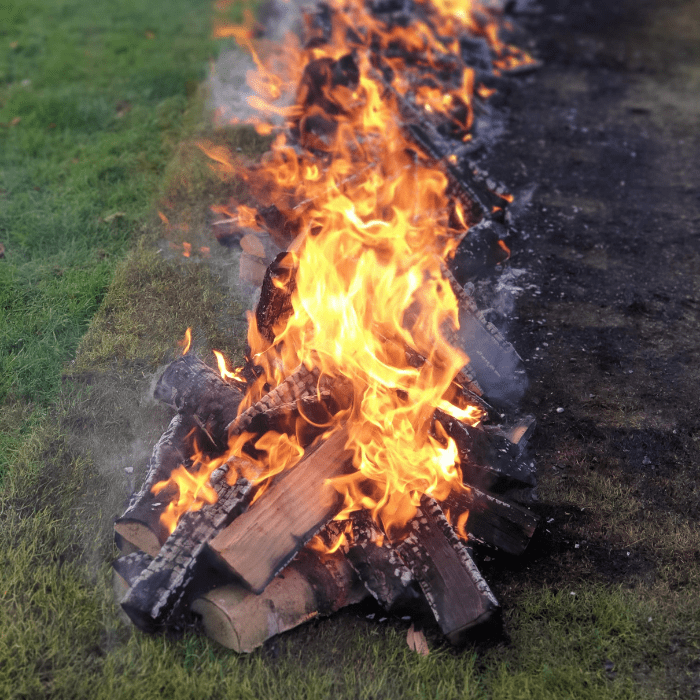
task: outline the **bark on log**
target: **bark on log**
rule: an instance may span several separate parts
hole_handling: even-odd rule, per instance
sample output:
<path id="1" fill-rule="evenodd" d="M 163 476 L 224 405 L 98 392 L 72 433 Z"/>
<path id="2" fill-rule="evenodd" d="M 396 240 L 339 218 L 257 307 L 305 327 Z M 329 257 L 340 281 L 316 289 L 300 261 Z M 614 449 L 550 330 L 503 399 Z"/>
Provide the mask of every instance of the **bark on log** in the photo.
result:
<path id="1" fill-rule="evenodd" d="M 156 495 L 151 491 L 155 484 L 169 478 L 173 470 L 186 463 L 189 441 L 185 439 L 197 425 L 192 416 L 178 414 L 173 417 L 169 426 L 155 446 L 147 467 L 146 475 L 140 490 L 132 495 L 128 507 L 122 516 L 115 521 L 114 527 L 118 546 L 123 550 L 125 541 L 152 556 L 156 556 L 169 533 L 159 520 L 173 494 L 163 493 Z"/>
<path id="2" fill-rule="evenodd" d="M 208 636 L 221 644 L 238 652 L 251 652 L 273 636 L 288 630 L 318 616 L 328 615 L 347 605 L 359 602 L 368 595 L 349 563 L 341 552 L 325 555 L 304 549 L 286 568 L 274 578 L 259 596 L 236 584 L 232 584 L 212 590 L 192 603 L 192 611 L 201 616 L 204 629 Z"/>
<path id="3" fill-rule="evenodd" d="M 469 492 L 457 493 L 453 491 L 441 504 L 443 510 L 450 512 L 453 523 L 463 512 L 469 512 L 465 528 L 470 538 L 480 543 L 495 547 L 509 554 L 520 555 L 525 551 L 537 527 L 538 519 L 532 511 L 520 505 L 481 491 L 475 488 L 470 488 Z"/>
<path id="4" fill-rule="evenodd" d="M 399 554 L 418 581 L 442 631 L 452 644 L 461 644 L 468 629 L 487 620 L 498 607 L 498 603 L 473 561 L 466 547 L 459 539 L 445 517 L 438 503 L 429 497 L 423 496 L 420 507 L 410 523 L 410 534 L 395 545 Z"/>
<path id="5" fill-rule="evenodd" d="M 224 480 L 217 481 L 216 488 L 219 497 L 216 503 L 203 506 L 199 511 L 189 511 L 182 516 L 177 526 L 151 563 L 139 576 L 122 602 L 122 607 L 137 626 L 145 631 L 153 631 L 167 623 L 169 619 L 176 618 L 186 606 L 186 601 L 193 585 L 197 583 L 206 585 L 209 571 L 207 559 L 201 555 L 208 541 L 233 520 L 246 506 L 252 493 L 252 484 L 242 476 L 231 486 Z M 240 459 L 241 472 L 255 469 L 252 464 Z"/>
<path id="6" fill-rule="evenodd" d="M 226 427 L 228 436 L 240 434 L 251 429 L 255 420 L 261 415 L 275 407 L 290 403 L 315 393 L 320 373 L 317 368 L 309 370 L 303 363 L 300 367 L 276 387 L 239 415 Z"/>
<path id="7" fill-rule="evenodd" d="M 227 434 L 225 429 L 236 416 L 243 394 L 240 389 L 222 379 L 218 371 L 208 366 L 192 353 L 187 353 L 174 361 L 167 367 L 156 385 L 154 396 L 181 413 L 195 416 L 198 423 L 213 439 L 217 448 L 225 448 L 227 444 Z"/>
<path id="8" fill-rule="evenodd" d="M 337 514 L 342 506 L 342 497 L 328 481 L 349 471 L 352 467 L 352 452 L 345 449 L 347 434 L 342 428 L 308 452 L 295 467 L 280 475 L 258 500 L 241 516 L 209 543 L 209 550 L 251 590 L 257 593 L 261 593 L 278 572 L 282 570 L 311 537 Z"/>
<path id="9" fill-rule="evenodd" d="M 294 260 L 294 256 L 287 253 L 280 253 L 266 270 L 261 290 L 260 298 L 256 307 L 255 316 L 258 330 L 265 339 L 272 344 L 278 331 L 285 326 L 287 320 L 293 309 L 291 301 L 292 294 L 296 288 Z"/>

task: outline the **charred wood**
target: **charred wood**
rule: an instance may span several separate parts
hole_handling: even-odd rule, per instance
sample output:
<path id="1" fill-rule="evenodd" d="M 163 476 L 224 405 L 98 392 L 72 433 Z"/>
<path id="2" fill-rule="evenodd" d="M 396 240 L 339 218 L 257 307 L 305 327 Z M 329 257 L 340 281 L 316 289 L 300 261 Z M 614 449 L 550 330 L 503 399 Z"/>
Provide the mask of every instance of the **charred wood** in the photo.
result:
<path id="1" fill-rule="evenodd" d="M 400 556 L 419 583 L 441 630 L 452 644 L 461 644 L 468 629 L 487 620 L 498 607 L 498 603 L 473 561 L 467 549 L 451 527 L 438 503 L 423 495 L 419 509 L 409 524 L 409 534 L 395 545 Z"/>
<path id="2" fill-rule="evenodd" d="M 205 585 L 212 580 L 212 571 L 206 559 L 202 555 L 207 543 L 246 507 L 252 492 L 252 483 L 242 476 L 232 485 L 221 479 L 216 485 L 218 500 L 212 504 L 205 505 L 199 510 L 186 512 L 181 518 L 177 526 L 150 564 L 137 578 L 122 602 L 122 607 L 136 625 L 145 631 L 153 631 L 186 612 L 188 599 L 199 585 Z M 240 472 L 254 471 L 254 466 L 241 460 Z"/>

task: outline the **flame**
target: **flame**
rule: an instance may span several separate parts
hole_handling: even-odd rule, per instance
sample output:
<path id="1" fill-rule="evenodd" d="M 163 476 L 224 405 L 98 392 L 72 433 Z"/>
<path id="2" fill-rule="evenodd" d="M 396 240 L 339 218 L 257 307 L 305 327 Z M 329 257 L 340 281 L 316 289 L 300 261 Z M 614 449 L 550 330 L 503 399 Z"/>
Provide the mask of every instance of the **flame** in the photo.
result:
<path id="1" fill-rule="evenodd" d="M 182 356 L 186 355 L 190 349 L 192 340 L 191 329 L 192 328 L 188 327 L 185 332 L 184 338 L 178 341 L 178 346 L 183 348 Z"/>
<path id="2" fill-rule="evenodd" d="M 228 369 L 226 361 L 222 353 L 216 350 L 212 350 L 215 356 L 217 361 L 219 371 L 221 376 L 224 380 L 229 379 L 235 382 L 244 385 L 248 384 L 242 376 L 243 367 L 236 368 L 233 372 Z"/>
<path id="3" fill-rule="evenodd" d="M 216 36 L 231 36 L 249 51 L 258 69 L 247 77 L 257 96 L 248 101 L 262 113 L 256 128 L 273 129 L 268 117 L 283 118 L 295 141 L 279 131 L 262 163 L 248 168 L 225 149 L 205 141 L 198 144 L 222 174 L 239 173 L 259 208 L 233 204 L 216 209 L 244 226 L 260 227 L 262 208 L 274 206 L 284 221 L 288 247 L 288 278 L 274 281 L 282 287 L 294 276 L 291 316 L 279 320 L 272 345 L 258 330 L 254 315 L 249 316 L 248 345 L 261 376 L 250 386 L 240 411 L 260 397 L 265 387 L 275 386 L 301 364 L 319 369 L 326 378 L 350 383 L 350 407 L 335 416 L 336 425 L 346 424 L 355 472 L 332 481 L 345 500 L 340 519 L 361 508 L 368 509 L 385 530 L 400 530 L 413 515 L 423 493 L 442 500 L 453 490 L 464 490 L 457 446 L 433 418 L 436 409 L 477 426 L 483 413 L 457 396 L 453 381 L 469 358 L 445 339 L 459 327 L 458 303 L 442 268 L 472 223 L 461 203 L 449 200 L 447 176 L 404 134 L 399 99 L 407 98 L 430 114 L 444 115 L 456 140 L 468 142 L 473 121 L 474 69 L 462 62 L 458 36 L 465 31 L 487 40 L 499 68 L 527 57 L 499 40 L 497 23 L 485 8 L 464 0 L 419 0 L 421 19 L 408 26 L 388 25 L 370 13 L 361 0 L 333 0 L 330 4 L 331 23 L 325 32 L 308 19 L 306 49 L 293 37 L 277 48 L 256 42 L 252 14 L 241 27 L 217 26 Z M 261 437 L 235 436 L 226 456 L 254 453 L 259 472 L 255 483 L 266 484 L 271 476 L 295 465 L 304 454 L 297 437 L 270 431 Z M 188 483 L 190 471 L 178 491 L 190 494 L 194 505 L 210 495 L 205 486 Z M 222 377 L 238 380 L 218 351 L 217 359 Z M 436 70 L 451 76 L 445 90 L 430 80 Z M 456 530 L 464 537 L 467 511 L 457 519 Z M 342 545 L 342 537 L 330 547 L 320 540 L 314 544 L 327 552 Z M 476 91 L 482 100 L 491 94 L 482 84 Z"/>

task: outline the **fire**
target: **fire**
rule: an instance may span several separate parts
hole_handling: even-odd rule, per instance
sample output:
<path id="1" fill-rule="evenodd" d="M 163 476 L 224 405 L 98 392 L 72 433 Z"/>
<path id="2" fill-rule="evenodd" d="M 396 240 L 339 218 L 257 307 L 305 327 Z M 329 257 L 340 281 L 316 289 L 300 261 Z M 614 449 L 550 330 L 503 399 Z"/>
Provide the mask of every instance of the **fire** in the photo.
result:
<path id="1" fill-rule="evenodd" d="M 183 349 L 182 355 L 186 355 L 189 351 L 191 346 L 192 341 L 191 328 L 188 327 L 185 332 L 184 338 L 178 341 L 178 346 L 182 347 Z"/>
<path id="2" fill-rule="evenodd" d="M 233 372 L 228 369 L 226 360 L 221 352 L 214 350 L 213 352 L 216 358 L 218 367 L 220 374 L 223 379 L 229 379 L 237 383 L 245 385 L 246 381 L 242 376 L 243 367 L 236 368 Z"/>
<path id="3" fill-rule="evenodd" d="M 335 0 L 331 5 L 330 37 L 310 25 L 307 49 L 291 39 L 263 60 L 255 44 L 252 17 L 241 28 L 217 28 L 217 35 L 233 36 L 250 51 L 259 70 L 247 78 L 259 96 L 249 101 L 265 115 L 283 115 L 296 142 L 279 132 L 261 165 L 246 168 L 217 146 L 200 144 L 223 174 L 239 171 L 261 208 L 275 205 L 296 237 L 289 236 L 286 265 L 295 278 L 292 315 L 281 321 L 272 346 L 259 332 L 251 314 L 247 341 L 262 376 L 251 387 L 242 408 L 259 399 L 263 385 L 275 386 L 301 364 L 319 368 L 325 377 L 351 382 L 351 406 L 334 418 L 346 426 L 355 472 L 333 482 L 346 499 L 341 518 L 362 507 L 369 510 L 385 529 L 400 528 L 412 517 L 423 493 L 442 500 L 453 490 L 464 489 L 456 444 L 433 419 L 436 408 L 475 426 L 482 418 L 481 410 L 458 399 L 453 380 L 469 358 L 445 339 L 445 331 L 459 326 L 457 300 L 441 269 L 471 224 L 461 204 L 447 197 L 448 178 L 405 136 L 396 95 L 408 95 L 428 112 L 444 114 L 459 141 L 469 141 L 473 117 L 474 69 L 461 63 L 458 39 L 448 39 L 466 30 L 489 41 L 499 61 L 515 60 L 518 51 L 500 42 L 496 24 L 486 11 L 455 0 L 420 0 L 420 20 L 407 27 L 387 25 L 368 12 L 361 0 Z M 256 441 L 263 479 L 297 463 L 303 453 L 294 436 L 268 433 Z M 217 209 L 246 226 L 259 227 L 258 210 L 242 205 Z M 451 66 L 454 76 L 446 93 L 425 78 L 434 66 Z M 239 436 L 230 446 L 230 454 L 240 454 L 249 436 Z M 238 381 L 218 352 L 220 374 Z M 385 51 L 380 59 L 372 50 L 400 45 L 402 52 Z M 458 517 L 456 530 L 465 535 L 466 512 Z M 424 359 L 417 367 L 407 360 L 407 352 Z M 488 97 L 488 88 L 478 86 L 480 98 Z M 194 494 L 194 487 L 186 485 L 179 490 Z M 208 498 L 205 487 L 196 493 Z M 259 128 L 271 128 L 261 119 Z"/>

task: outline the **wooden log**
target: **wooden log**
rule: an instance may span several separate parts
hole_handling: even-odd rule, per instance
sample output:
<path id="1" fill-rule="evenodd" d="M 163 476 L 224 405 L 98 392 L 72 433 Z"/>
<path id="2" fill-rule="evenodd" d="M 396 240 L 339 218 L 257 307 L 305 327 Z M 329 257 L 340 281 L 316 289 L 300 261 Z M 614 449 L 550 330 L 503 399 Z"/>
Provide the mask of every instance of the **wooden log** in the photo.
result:
<path id="1" fill-rule="evenodd" d="M 197 426 L 192 416 L 177 414 L 154 447 L 141 489 L 133 494 L 126 510 L 115 522 L 114 528 L 117 544 L 123 552 L 127 543 L 155 557 L 170 533 L 160 520 L 173 494 L 165 493 L 155 495 L 152 490 L 154 485 L 169 478 L 174 469 L 187 462 L 187 445 L 191 446 L 191 442 L 186 439 Z"/>
<path id="2" fill-rule="evenodd" d="M 352 513 L 352 543 L 345 546 L 344 550 L 348 560 L 371 595 L 387 610 L 403 607 L 416 597 L 415 580 L 411 572 L 401 559 L 395 549 L 374 522 L 369 512 L 363 510 Z"/>
<path id="3" fill-rule="evenodd" d="M 159 380 L 154 391 L 154 396 L 181 413 L 195 416 L 198 423 L 214 441 L 217 447 L 224 448 L 227 444 L 226 426 L 235 418 L 244 395 L 240 388 L 222 379 L 218 371 L 210 367 L 192 353 L 188 353 L 170 363 Z"/>
<path id="4" fill-rule="evenodd" d="M 317 368 L 309 370 L 303 363 L 295 371 L 276 387 L 239 415 L 226 427 L 228 436 L 236 435 L 251 430 L 254 422 L 259 416 L 276 407 L 291 403 L 301 398 L 315 394 L 320 372 Z"/>
<path id="5" fill-rule="evenodd" d="M 474 427 L 451 416 L 440 409 L 435 409 L 434 417 L 435 423 L 440 423 L 446 434 L 454 440 L 458 449 L 464 482 L 485 491 L 500 493 L 515 489 L 532 489 L 536 484 L 535 476 L 523 454 L 524 448 L 523 440 L 526 432 L 532 426 L 528 416 L 513 426 L 512 432 L 508 434 L 497 427 L 481 426 Z M 514 438 L 519 438 L 517 443 L 509 439 L 509 434 Z"/>
<path id="6" fill-rule="evenodd" d="M 112 562 L 113 574 L 113 587 L 117 601 L 121 602 L 135 581 L 142 572 L 151 562 L 153 557 L 141 551 L 137 551 L 120 557 L 116 560 Z"/>
<path id="7" fill-rule="evenodd" d="M 281 474 L 253 505 L 209 543 L 209 549 L 221 562 L 249 588 L 256 593 L 261 593 L 278 572 L 282 570 L 311 537 L 337 514 L 342 506 L 343 498 L 328 481 L 352 470 L 353 452 L 344 448 L 348 432 L 341 428 L 316 447 L 309 450 L 295 467 Z"/>
<path id="8" fill-rule="evenodd" d="M 279 254 L 266 270 L 262 284 L 260 298 L 256 307 L 255 316 L 258 331 L 268 342 L 272 343 L 280 329 L 284 328 L 287 320 L 293 309 L 291 299 L 292 294 L 296 288 L 295 271 L 295 256 L 286 252 Z"/>
<path id="9" fill-rule="evenodd" d="M 452 644 L 460 644 L 469 629 L 487 620 L 498 607 L 498 603 L 473 561 L 465 545 L 461 542 L 445 517 L 438 503 L 427 496 L 423 496 L 418 511 L 409 524 L 409 534 L 403 540 L 394 543 L 400 556 L 419 583 L 441 630 Z"/>
<path id="10" fill-rule="evenodd" d="M 460 515 L 468 511 L 468 516 L 465 529 L 470 539 L 499 549 L 509 554 L 520 555 L 525 551 L 537 527 L 538 519 L 534 513 L 525 507 L 497 496 L 483 492 L 471 486 L 468 492 L 452 492 L 441 504 L 443 510 L 450 513 L 452 521 L 456 522 Z"/>
<path id="11" fill-rule="evenodd" d="M 236 584 L 232 584 L 212 590 L 192 603 L 192 611 L 201 616 L 203 627 L 207 635 L 224 646 L 239 652 L 251 652 L 270 638 L 316 617 L 328 615 L 347 605 L 359 602 L 368 594 L 342 552 L 323 555 L 305 549 L 257 595 Z"/>
<path id="12" fill-rule="evenodd" d="M 212 571 L 206 558 L 203 554 L 207 542 L 234 519 L 247 505 L 252 494 L 252 484 L 246 478 L 241 477 L 231 485 L 221 478 L 216 485 L 218 499 L 215 503 L 206 505 L 197 511 L 188 511 L 181 518 L 176 528 L 150 564 L 138 577 L 122 602 L 122 607 L 137 626 L 145 631 L 152 631 L 166 624 L 169 619 L 174 619 L 186 609 L 188 598 L 196 584 L 205 585 Z M 251 473 L 255 468 L 249 461 L 236 459 L 238 473 Z"/>

